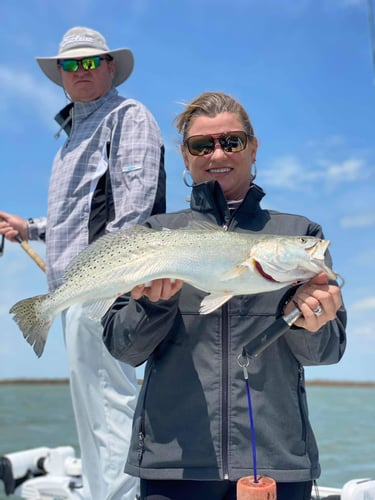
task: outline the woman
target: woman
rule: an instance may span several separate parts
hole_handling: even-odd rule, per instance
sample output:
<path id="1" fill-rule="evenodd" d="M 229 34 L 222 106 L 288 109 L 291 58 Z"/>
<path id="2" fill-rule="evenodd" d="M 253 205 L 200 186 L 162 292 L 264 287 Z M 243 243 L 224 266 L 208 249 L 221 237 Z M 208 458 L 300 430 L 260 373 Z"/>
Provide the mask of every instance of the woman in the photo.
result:
<path id="1" fill-rule="evenodd" d="M 257 439 L 257 474 L 270 476 L 277 481 L 277 500 L 310 500 L 312 483 L 320 474 L 317 446 L 308 419 L 302 365 L 332 364 L 339 361 L 345 349 L 345 316 L 339 288 L 322 273 L 303 285 L 264 294 L 236 297 L 209 315 L 200 315 L 198 311 L 204 293 L 181 282 L 162 279 L 133 289 L 131 296 L 120 297 L 104 317 L 104 341 L 113 356 L 135 366 L 147 361 L 144 379 L 134 419 L 132 441 L 125 471 L 141 478 L 141 499 L 199 500 L 236 499 L 236 480 L 252 473 L 252 457 L 246 388 L 237 358 L 250 337 L 262 331 L 275 320 L 275 315 L 289 313 L 297 304 L 302 315 L 293 328 L 248 364 L 249 380 L 253 401 L 255 432 Z M 147 224 L 154 228 L 181 228 L 198 221 L 213 222 L 231 231 L 244 229 L 259 233 L 323 236 L 320 226 L 304 217 L 261 209 L 260 202 L 265 193 L 254 183 L 257 142 L 247 113 L 237 101 L 225 94 L 208 92 L 201 95 L 188 104 L 177 120 L 177 127 L 182 136 L 181 150 L 186 169 L 193 181 L 190 210 L 151 217 Z"/>

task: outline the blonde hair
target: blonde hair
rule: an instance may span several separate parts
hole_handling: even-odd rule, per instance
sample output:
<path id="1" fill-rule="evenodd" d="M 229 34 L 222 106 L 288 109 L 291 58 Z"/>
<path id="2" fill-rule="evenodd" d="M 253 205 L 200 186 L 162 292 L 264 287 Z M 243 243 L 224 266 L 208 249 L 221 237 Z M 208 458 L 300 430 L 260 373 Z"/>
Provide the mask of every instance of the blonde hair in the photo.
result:
<path id="1" fill-rule="evenodd" d="M 197 116 L 207 116 L 214 117 L 221 113 L 227 112 L 236 114 L 242 122 L 246 133 L 251 137 L 254 137 L 254 131 L 248 114 L 241 104 L 231 96 L 221 92 L 204 92 L 192 100 L 190 103 L 186 104 L 185 110 L 176 117 L 175 122 L 176 127 L 182 136 L 182 143 L 186 140 L 190 125 Z"/>

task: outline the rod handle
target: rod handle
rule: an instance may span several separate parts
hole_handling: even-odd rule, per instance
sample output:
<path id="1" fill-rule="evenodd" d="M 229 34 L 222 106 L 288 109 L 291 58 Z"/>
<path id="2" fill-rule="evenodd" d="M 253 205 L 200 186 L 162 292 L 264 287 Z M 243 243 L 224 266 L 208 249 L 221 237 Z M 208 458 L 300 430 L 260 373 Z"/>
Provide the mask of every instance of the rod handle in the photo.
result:
<path id="1" fill-rule="evenodd" d="M 20 236 L 16 236 L 16 241 L 20 244 L 23 249 L 34 261 L 40 268 L 44 273 L 46 270 L 46 265 L 42 258 L 36 253 L 26 241 L 22 240 Z"/>

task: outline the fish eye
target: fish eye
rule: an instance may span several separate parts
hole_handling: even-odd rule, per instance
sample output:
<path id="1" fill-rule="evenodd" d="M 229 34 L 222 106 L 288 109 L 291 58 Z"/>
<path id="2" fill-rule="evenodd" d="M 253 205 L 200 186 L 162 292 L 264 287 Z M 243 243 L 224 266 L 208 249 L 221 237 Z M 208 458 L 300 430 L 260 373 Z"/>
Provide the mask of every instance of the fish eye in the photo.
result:
<path id="1" fill-rule="evenodd" d="M 300 243 L 304 244 L 307 243 L 308 240 L 306 238 L 302 237 L 299 238 Z"/>

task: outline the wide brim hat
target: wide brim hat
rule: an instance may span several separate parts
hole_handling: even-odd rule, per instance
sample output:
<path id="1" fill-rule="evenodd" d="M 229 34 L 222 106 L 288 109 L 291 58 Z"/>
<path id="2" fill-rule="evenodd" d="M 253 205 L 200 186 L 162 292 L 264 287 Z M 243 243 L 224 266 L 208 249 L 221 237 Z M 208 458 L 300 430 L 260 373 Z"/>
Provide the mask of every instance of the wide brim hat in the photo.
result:
<path id="1" fill-rule="evenodd" d="M 134 66 L 134 58 L 131 50 L 127 48 L 123 48 L 112 50 L 108 48 L 105 38 L 98 32 L 89 28 L 81 27 L 74 27 L 65 33 L 59 47 L 59 51 L 56 56 L 48 57 L 37 57 L 36 59 L 41 69 L 48 78 L 58 85 L 63 86 L 58 61 L 62 59 L 79 58 L 88 57 L 98 55 L 109 55 L 113 58 L 115 65 L 115 72 L 113 85 L 117 86 L 124 82 L 131 74 Z"/>

